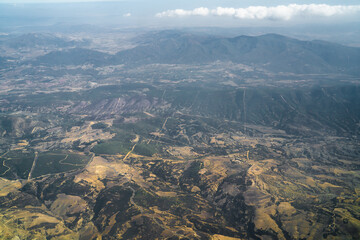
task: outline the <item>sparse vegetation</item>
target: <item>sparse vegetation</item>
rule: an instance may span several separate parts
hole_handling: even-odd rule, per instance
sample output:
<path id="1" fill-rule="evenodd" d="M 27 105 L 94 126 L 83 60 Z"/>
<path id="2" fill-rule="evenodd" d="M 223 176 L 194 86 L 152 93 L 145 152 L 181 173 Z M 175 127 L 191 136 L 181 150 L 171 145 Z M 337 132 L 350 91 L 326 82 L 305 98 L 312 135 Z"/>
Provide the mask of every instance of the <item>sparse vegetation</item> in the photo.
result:
<path id="1" fill-rule="evenodd" d="M 91 126 L 93 130 L 94 129 L 104 129 L 108 128 L 108 125 L 106 123 L 100 122 L 98 123 L 96 123 Z"/>
<path id="2" fill-rule="evenodd" d="M 1 91 L 0 96 L 0 238 L 21 239 L 194 239 L 271 239 L 359 239 L 360 225 L 360 171 L 359 155 L 360 90 L 357 85 L 359 49 L 315 41 L 301 41 L 277 35 L 226 37 L 169 31 L 139 35 L 131 30 L 113 32 L 105 30 L 94 40 L 96 30 L 88 34 L 78 31 L 56 36 L 50 34 L 16 36 L 0 34 Z M 112 48 L 125 38 L 131 34 L 131 40 L 119 48 Z M 107 36 L 113 41 L 104 41 Z"/>

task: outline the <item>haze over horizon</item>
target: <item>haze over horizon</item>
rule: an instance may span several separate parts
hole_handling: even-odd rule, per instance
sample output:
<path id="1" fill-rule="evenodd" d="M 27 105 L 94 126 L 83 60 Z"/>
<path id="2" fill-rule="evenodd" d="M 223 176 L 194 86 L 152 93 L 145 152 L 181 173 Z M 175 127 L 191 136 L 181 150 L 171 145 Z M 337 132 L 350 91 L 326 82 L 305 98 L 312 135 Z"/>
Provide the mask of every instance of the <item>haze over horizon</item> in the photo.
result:
<path id="1" fill-rule="evenodd" d="M 236 1 L 230 0 L 190 1 L 186 0 L 181 2 L 160 0 L 155 1 L 135 0 L 114 0 L 110 1 L 88 0 L 54 0 L 50 1 L 38 0 L 0 0 L 0 32 L 7 33 L 40 31 L 40 27 L 47 32 L 49 27 L 54 26 L 51 31 L 61 26 L 78 25 L 90 25 L 120 29 L 139 28 L 156 29 L 189 28 L 217 28 L 228 29 L 226 33 L 230 36 L 241 34 L 250 35 L 259 35 L 269 33 L 276 33 L 307 40 L 317 39 L 330 41 L 351 46 L 360 46 L 360 15 L 360 4 L 356 1 L 343 2 L 338 0 L 319 2 L 303 0 L 293 1 L 280 0 L 271 2 L 265 1 Z"/>
<path id="2" fill-rule="evenodd" d="M 313 0 L 276 1 L 208 0 L 178 1 L 112 0 L 105 1 L 87 0 L 0 0 L 0 239 L 72 239 L 76 240 L 115 239 L 213 240 L 226 239 L 266 240 L 271 239 L 360 239 L 360 1 L 334 1 L 317 2 Z"/>
<path id="3" fill-rule="evenodd" d="M 129 27 L 158 27 L 183 26 L 190 27 L 199 26 L 204 27 L 208 26 L 227 27 L 250 26 L 277 26 L 320 23 L 329 24 L 336 24 L 356 22 L 360 22 L 360 4 L 356 1 L 347 1 L 344 5 L 343 1 L 328 1 L 322 2 L 300 1 L 274 1 L 270 3 L 265 1 L 221 1 L 217 0 L 205 1 L 184 1 L 180 2 L 159 0 L 150 2 L 141 0 L 130 1 L 126 0 L 101 1 L 95 0 L 54 0 L 50 1 L 36 0 L 20 0 L 14 1 L 0 0 L 2 6 L 0 11 L 1 17 L 0 26 L 15 20 L 19 23 L 23 22 L 28 24 L 34 21 L 41 21 L 45 24 L 61 22 L 103 24 L 112 24 Z"/>

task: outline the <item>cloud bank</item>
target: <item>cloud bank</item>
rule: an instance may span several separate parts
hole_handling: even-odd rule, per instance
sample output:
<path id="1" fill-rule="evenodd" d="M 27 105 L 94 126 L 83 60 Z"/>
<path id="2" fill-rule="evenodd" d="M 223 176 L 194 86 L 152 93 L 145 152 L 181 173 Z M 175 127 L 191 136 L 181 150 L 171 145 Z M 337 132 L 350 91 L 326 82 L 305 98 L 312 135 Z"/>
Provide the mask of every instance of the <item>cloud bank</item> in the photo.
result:
<path id="1" fill-rule="evenodd" d="M 177 9 L 164 11 L 156 14 L 156 17 L 162 18 L 163 17 L 174 17 L 197 16 L 222 16 L 233 17 L 239 19 L 256 19 L 261 20 L 265 19 L 272 20 L 290 20 L 296 17 L 329 17 L 339 15 L 344 15 L 360 13 L 360 5 L 338 5 L 316 4 L 290 4 L 288 5 L 281 5 L 273 7 L 259 6 L 252 6 L 245 8 L 226 8 L 220 7 L 213 9 L 209 9 L 204 7 L 196 8 L 192 10 Z"/>

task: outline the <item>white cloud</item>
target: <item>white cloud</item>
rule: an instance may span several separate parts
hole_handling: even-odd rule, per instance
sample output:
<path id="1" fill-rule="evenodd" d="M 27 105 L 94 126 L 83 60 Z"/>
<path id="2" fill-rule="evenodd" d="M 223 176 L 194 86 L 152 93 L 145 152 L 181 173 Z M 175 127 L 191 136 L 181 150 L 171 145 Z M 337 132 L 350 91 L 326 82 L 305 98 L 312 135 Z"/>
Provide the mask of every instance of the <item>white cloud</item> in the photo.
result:
<path id="1" fill-rule="evenodd" d="M 314 17 L 318 16 L 323 17 L 329 17 L 337 15 L 360 13 L 360 5 L 338 5 L 316 4 L 290 4 L 288 5 L 279 5 L 274 7 L 258 6 L 252 6 L 245 8 L 227 8 L 219 7 L 214 9 L 210 9 L 203 7 L 190 10 L 179 9 L 169 10 L 156 14 L 156 17 L 173 17 L 196 16 L 226 16 L 241 19 L 256 19 L 285 20 L 289 20 L 295 17 Z"/>
<path id="2" fill-rule="evenodd" d="M 210 10 L 209 9 L 204 7 L 199 7 L 201 8 L 196 8 L 192 10 L 188 10 L 180 9 L 170 10 L 166 11 L 156 14 L 157 17 L 164 17 L 189 16 L 207 16 L 210 14 Z"/>
<path id="3" fill-rule="evenodd" d="M 127 13 L 122 16 L 124 17 L 131 17 L 131 13 Z"/>

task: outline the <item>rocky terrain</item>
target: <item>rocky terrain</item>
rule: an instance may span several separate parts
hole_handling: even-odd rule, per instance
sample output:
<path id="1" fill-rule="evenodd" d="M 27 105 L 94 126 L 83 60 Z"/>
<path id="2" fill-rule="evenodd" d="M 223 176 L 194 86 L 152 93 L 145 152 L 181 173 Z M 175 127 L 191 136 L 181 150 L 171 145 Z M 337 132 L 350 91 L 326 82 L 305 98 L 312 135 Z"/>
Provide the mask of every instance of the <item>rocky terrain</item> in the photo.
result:
<path id="1" fill-rule="evenodd" d="M 115 53 L 101 52 L 94 39 L 50 34 L 29 34 L 22 36 L 0 36 L 1 61 L 5 62 L 0 71 L 0 239 L 265 239 L 360 239 L 360 141 L 360 93 L 358 71 L 359 49 L 315 41 L 305 42 L 276 35 L 252 37 L 221 38 L 217 36 L 207 37 L 182 32 L 166 31 L 135 36 L 128 44 L 129 48 Z M 341 56 L 337 62 L 327 58 L 327 62 L 320 57 L 335 54 Z M 108 39 L 122 34 L 109 32 Z M 268 57 L 277 55 L 270 65 Z M 232 56 L 226 53 L 234 51 L 239 54 Z M 23 55 L 18 54 L 17 48 L 22 49 Z M 294 63 L 285 66 L 282 61 Z M 295 56 L 302 51 L 302 58 Z M 112 44 L 103 47 L 110 50 Z"/>

